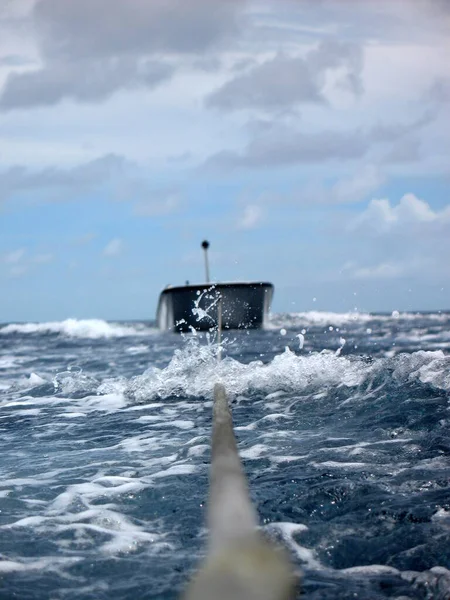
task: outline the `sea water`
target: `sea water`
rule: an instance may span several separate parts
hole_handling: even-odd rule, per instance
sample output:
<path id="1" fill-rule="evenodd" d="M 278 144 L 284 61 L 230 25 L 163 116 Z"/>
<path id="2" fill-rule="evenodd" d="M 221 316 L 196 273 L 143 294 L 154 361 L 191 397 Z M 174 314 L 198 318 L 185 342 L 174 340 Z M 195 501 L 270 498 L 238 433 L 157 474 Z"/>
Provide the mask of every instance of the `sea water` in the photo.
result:
<path id="1" fill-rule="evenodd" d="M 176 598 L 206 549 L 205 506 L 207 492 L 213 383 L 222 381 L 229 392 L 239 447 L 263 531 L 286 546 L 297 569 L 302 572 L 301 597 L 319 599 L 450 599 L 450 313 L 377 315 L 318 313 L 274 314 L 265 330 L 224 332 L 222 362 L 218 362 L 214 333 L 183 335 L 159 332 L 151 322 L 109 323 L 99 320 L 0 325 L 0 599 L 59 600 Z"/>

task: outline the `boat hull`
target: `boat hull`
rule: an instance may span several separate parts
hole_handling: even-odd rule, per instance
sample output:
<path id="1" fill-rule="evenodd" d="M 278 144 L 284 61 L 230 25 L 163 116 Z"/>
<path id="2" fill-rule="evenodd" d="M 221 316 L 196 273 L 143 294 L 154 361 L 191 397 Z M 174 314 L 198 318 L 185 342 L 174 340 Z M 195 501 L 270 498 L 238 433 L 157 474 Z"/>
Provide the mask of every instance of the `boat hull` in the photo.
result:
<path id="1" fill-rule="evenodd" d="M 183 332 L 194 330 L 211 330 L 217 327 L 219 312 L 219 302 L 221 303 L 222 323 L 222 329 L 255 329 L 263 327 L 271 305 L 274 289 L 272 283 L 258 282 L 252 282 L 240 283 L 201 284 L 166 288 L 161 292 L 157 312 L 157 320 L 159 329 Z"/>

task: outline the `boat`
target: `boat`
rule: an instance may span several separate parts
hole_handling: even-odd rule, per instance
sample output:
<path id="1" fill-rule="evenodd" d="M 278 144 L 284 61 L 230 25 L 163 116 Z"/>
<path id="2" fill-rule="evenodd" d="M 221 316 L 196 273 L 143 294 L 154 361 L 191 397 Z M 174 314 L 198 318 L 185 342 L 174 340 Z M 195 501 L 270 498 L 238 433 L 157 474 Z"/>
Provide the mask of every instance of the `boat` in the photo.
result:
<path id="1" fill-rule="evenodd" d="M 194 330 L 203 331 L 209 331 L 219 328 L 224 329 L 255 329 L 262 328 L 268 316 L 274 292 L 274 287 L 272 283 L 259 281 L 210 283 L 209 278 L 209 269 L 208 254 L 209 242 L 205 240 L 202 244 L 205 257 L 206 282 L 197 284 L 187 284 L 179 286 L 166 286 L 160 294 L 157 311 L 157 323 L 159 328 L 164 331 L 187 332 Z"/>

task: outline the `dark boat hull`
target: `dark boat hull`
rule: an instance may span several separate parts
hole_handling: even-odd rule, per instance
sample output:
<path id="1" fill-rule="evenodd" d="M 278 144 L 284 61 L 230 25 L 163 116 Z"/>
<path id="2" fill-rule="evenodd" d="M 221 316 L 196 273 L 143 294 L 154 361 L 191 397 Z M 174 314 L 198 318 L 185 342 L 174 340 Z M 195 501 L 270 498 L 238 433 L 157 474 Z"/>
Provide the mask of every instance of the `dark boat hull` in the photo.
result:
<path id="1" fill-rule="evenodd" d="M 222 321 L 222 329 L 253 329 L 262 327 L 270 309 L 274 289 L 272 283 L 258 282 L 239 283 L 201 284 L 166 288 L 161 293 L 157 313 L 157 321 L 160 329 L 173 331 L 210 330 L 216 328 L 218 321 L 219 299 L 221 303 Z"/>

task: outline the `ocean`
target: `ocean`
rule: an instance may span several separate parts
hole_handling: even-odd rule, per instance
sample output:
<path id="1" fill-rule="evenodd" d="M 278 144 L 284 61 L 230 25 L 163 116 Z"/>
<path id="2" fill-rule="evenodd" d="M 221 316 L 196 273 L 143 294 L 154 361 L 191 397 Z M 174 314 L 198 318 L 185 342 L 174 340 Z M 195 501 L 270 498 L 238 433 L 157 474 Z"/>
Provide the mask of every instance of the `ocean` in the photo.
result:
<path id="1" fill-rule="evenodd" d="M 205 551 L 205 504 L 207 493 L 213 383 L 222 380 L 230 396 L 239 447 L 263 531 L 286 546 L 297 569 L 302 572 L 299 599 L 450 599 L 450 313 L 342 314 L 311 312 L 273 315 L 265 330 L 224 332 L 222 361 L 218 363 L 215 333 L 183 335 L 159 332 L 152 322 L 111 322 L 88 320 L 0 325 L 0 599 L 34 600 L 176 599 Z"/>

